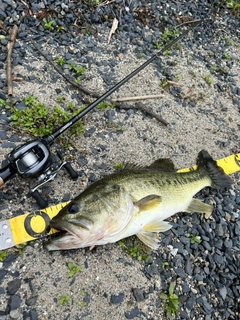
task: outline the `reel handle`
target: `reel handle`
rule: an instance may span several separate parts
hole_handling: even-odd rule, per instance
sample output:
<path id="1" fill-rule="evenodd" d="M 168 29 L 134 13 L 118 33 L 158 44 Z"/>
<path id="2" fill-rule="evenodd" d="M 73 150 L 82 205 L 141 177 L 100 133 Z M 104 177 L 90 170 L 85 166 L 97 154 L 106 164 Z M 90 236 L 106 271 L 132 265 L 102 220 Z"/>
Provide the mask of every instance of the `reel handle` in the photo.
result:
<path id="1" fill-rule="evenodd" d="M 69 162 L 65 162 L 67 163 L 63 165 L 63 166 L 69 174 L 73 180 L 76 180 L 78 177 L 78 173 L 74 170 Z"/>
<path id="2" fill-rule="evenodd" d="M 66 162 L 63 166 L 69 174 L 73 180 L 77 179 L 78 177 L 78 173 L 74 170 L 69 162 Z M 57 149 L 57 154 L 60 160 L 64 159 L 63 158 L 63 157 L 62 153 L 58 150 Z"/>
<path id="3" fill-rule="evenodd" d="M 47 207 L 48 205 L 48 201 L 47 201 L 44 199 L 42 197 L 38 191 L 39 190 L 34 190 L 36 191 L 31 192 L 31 196 L 35 199 L 37 203 L 41 210 L 42 209 L 43 209 Z"/>

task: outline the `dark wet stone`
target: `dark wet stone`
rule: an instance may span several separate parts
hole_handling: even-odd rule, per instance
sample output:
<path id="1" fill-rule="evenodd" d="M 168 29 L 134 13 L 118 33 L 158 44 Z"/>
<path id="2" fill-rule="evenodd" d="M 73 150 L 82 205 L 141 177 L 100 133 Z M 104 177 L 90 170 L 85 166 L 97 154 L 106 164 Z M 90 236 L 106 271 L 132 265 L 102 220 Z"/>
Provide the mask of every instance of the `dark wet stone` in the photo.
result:
<path id="1" fill-rule="evenodd" d="M 35 287 L 32 282 L 32 279 L 34 278 L 25 278 L 24 281 L 26 284 L 27 282 L 32 293 L 34 293 L 36 291 Z M 56 282 L 56 279 L 55 280 Z"/>
<path id="2" fill-rule="evenodd" d="M 89 177 L 88 178 L 89 182 L 95 182 L 96 181 L 96 177 L 94 173 L 90 173 Z"/>
<path id="3" fill-rule="evenodd" d="M 126 318 L 128 319 L 132 319 L 138 316 L 140 312 L 138 308 L 139 307 L 136 307 L 130 311 L 125 311 L 124 313 Z"/>
<path id="4" fill-rule="evenodd" d="M 11 149 L 16 147 L 16 145 L 15 144 L 10 142 L 6 142 L 6 143 L 1 144 L 1 148 L 11 148 Z"/>
<path id="5" fill-rule="evenodd" d="M 224 286 L 220 288 L 219 291 L 219 292 L 222 297 L 224 301 L 225 299 L 227 294 L 227 290 L 225 286 Z"/>
<path id="6" fill-rule="evenodd" d="M 192 270 L 193 272 L 192 267 L 190 260 L 187 260 L 185 267 L 186 272 L 188 275 L 192 275 Z"/>
<path id="7" fill-rule="evenodd" d="M 36 296 L 38 295 L 34 296 L 25 301 L 25 304 L 29 306 L 31 306 L 35 304 L 37 300 L 38 296 Z"/>
<path id="8" fill-rule="evenodd" d="M 212 251 L 212 247 L 210 245 L 208 241 L 203 241 L 202 244 L 205 248 L 206 249 L 209 251 Z"/>
<path id="9" fill-rule="evenodd" d="M 213 258 L 216 263 L 218 264 L 222 264 L 224 260 L 223 261 L 223 257 L 217 254 L 214 254 Z"/>
<path id="10" fill-rule="evenodd" d="M 176 255 L 173 259 L 173 262 L 176 268 L 180 266 L 182 263 L 184 259 L 183 256 Z"/>
<path id="11" fill-rule="evenodd" d="M 188 315 L 187 314 L 183 309 L 180 313 L 180 318 L 183 319 L 189 319 Z"/>
<path id="12" fill-rule="evenodd" d="M 71 194 L 70 193 L 66 193 L 66 195 L 65 193 L 62 199 L 62 202 L 66 202 L 70 200 Z"/>
<path id="13" fill-rule="evenodd" d="M 178 267 L 175 271 L 177 275 L 183 279 L 187 277 L 186 276 L 184 270 L 180 267 Z"/>
<path id="14" fill-rule="evenodd" d="M 159 298 L 158 299 L 157 297 L 156 302 L 155 304 L 156 308 L 160 308 L 161 306 L 161 302 Z"/>
<path id="15" fill-rule="evenodd" d="M 0 19 L 3 20 L 7 17 L 5 12 L 4 11 L 0 9 Z"/>
<path id="16" fill-rule="evenodd" d="M 197 297 L 196 301 L 201 307 L 202 305 L 203 310 L 205 314 L 210 314 L 213 310 L 209 303 L 207 301 L 206 297 L 202 296 L 198 298 Z"/>
<path id="17" fill-rule="evenodd" d="M 209 275 L 210 271 L 208 267 L 204 267 L 204 270 L 205 274 Z"/>
<path id="18" fill-rule="evenodd" d="M 127 114 L 130 115 L 131 115 L 135 112 L 134 111 L 133 109 L 129 109 L 128 111 L 127 109 Z"/>
<path id="19" fill-rule="evenodd" d="M 173 247 L 178 249 L 178 253 L 183 253 L 184 251 L 184 249 L 182 243 L 178 242 L 174 242 L 172 243 Z"/>
<path id="20" fill-rule="evenodd" d="M 206 296 L 208 295 L 208 291 L 206 287 L 204 285 L 200 285 L 199 288 L 202 294 Z"/>
<path id="21" fill-rule="evenodd" d="M 7 136 L 6 131 L 1 130 L 0 133 L 0 139 L 2 140 L 6 140 L 7 138 Z"/>
<path id="22" fill-rule="evenodd" d="M 89 137 L 97 130 L 95 129 L 97 128 L 93 127 L 91 128 L 87 131 L 84 133 L 84 137 Z"/>
<path id="23" fill-rule="evenodd" d="M 16 279 L 13 280 L 9 282 L 7 286 L 7 290 L 8 294 L 13 295 L 17 292 L 21 285 L 21 279 L 16 278 Z"/>
<path id="24" fill-rule="evenodd" d="M 103 144 L 99 144 L 96 146 L 102 150 L 100 151 L 105 151 L 106 150 L 106 146 L 102 145 Z"/>
<path id="25" fill-rule="evenodd" d="M 48 195 L 49 194 L 54 190 L 49 186 L 43 186 L 42 189 L 42 194 L 44 195 Z"/>
<path id="26" fill-rule="evenodd" d="M 77 162 L 80 167 L 82 167 L 86 165 L 87 163 L 87 162 L 84 157 L 83 155 L 80 155 L 78 158 Z"/>
<path id="27" fill-rule="evenodd" d="M 21 111 L 22 110 L 28 107 L 27 106 L 22 100 L 21 102 L 17 103 L 15 107 L 19 110 Z"/>
<path id="28" fill-rule="evenodd" d="M 83 299 L 84 302 L 88 305 L 90 303 L 91 297 L 90 299 L 90 294 L 86 293 L 86 294 Z"/>
<path id="29" fill-rule="evenodd" d="M 2 92 L 0 92 L 0 99 L 4 100 L 8 100 L 7 99 L 6 95 Z"/>
<path id="30" fill-rule="evenodd" d="M 59 94 L 63 91 L 59 88 L 56 88 L 55 91 L 58 95 Z"/>
<path id="31" fill-rule="evenodd" d="M 171 80 L 172 78 L 172 72 L 170 68 L 166 68 L 165 73 L 165 75 L 168 80 Z"/>
<path id="32" fill-rule="evenodd" d="M 106 114 L 106 119 L 107 117 L 108 121 L 111 121 L 109 122 L 113 121 L 113 119 L 115 116 L 115 110 L 111 109 L 112 110 L 108 110 Z"/>
<path id="33" fill-rule="evenodd" d="M 105 164 L 103 163 L 99 165 L 98 164 L 97 169 L 101 169 L 106 171 L 107 169 L 108 171 L 108 166 Z"/>
<path id="34" fill-rule="evenodd" d="M 240 236 L 240 226 L 237 224 L 240 222 L 236 222 L 238 223 L 235 225 L 234 231 L 237 236 Z"/>
<path id="35" fill-rule="evenodd" d="M 8 272 L 7 270 L 1 269 L 0 270 L 0 281 L 2 281 L 5 276 Z"/>
<path id="36" fill-rule="evenodd" d="M 217 239 L 216 243 L 215 241 L 215 247 L 219 249 L 222 249 L 223 243 L 224 242 L 220 239 Z"/>
<path id="37" fill-rule="evenodd" d="M 190 296 L 186 302 L 186 307 L 188 310 L 192 310 L 196 299 L 195 295 L 192 293 L 191 292 Z"/>
<path id="38" fill-rule="evenodd" d="M 36 311 L 34 310 L 30 310 L 29 313 L 30 320 L 38 320 L 38 315 Z"/>
<path id="39" fill-rule="evenodd" d="M 217 224 L 216 227 L 215 231 L 218 236 L 222 237 L 224 234 L 223 228 L 221 224 Z"/>
<path id="40" fill-rule="evenodd" d="M 138 288 L 134 288 L 132 291 L 133 291 L 133 294 L 136 301 L 139 302 L 144 300 L 144 296 L 142 291 Z"/>
<path id="41" fill-rule="evenodd" d="M 123 301 L 124 297 L 124 293 L 121 293 L 121 292 L 117 295 L 111 295 L 111 303 L 116 304 L 121 303 Z"/>
<path id="42" fill-rule="evenodd" d="M 153 293 L 154 291 L 154 289 L 151 285 L 149 288 L 149 293 Z"/>
<path id="43" fill-rule="evenodd" d="M 190 291 L 190 289 L 187 283 L 185 282 L 183 282 L 182 285 L 182 289 L 183 293 L 191 292 Z"/>
<path id="44" fill-rule="evenodd" d="M 159 272 L 157 266 L 154 264 L 150 264 L 149 266 L 144 268 L 145 274 L 147 273 L 151 278 L 153 275 L 159 274 Z"/>
<path id="45" fill-rule="evenodd" d="M 9 306 L 10 304 L 10 309 L 12 310 L 17 309 L 19 308 L 21 304 L 21 300 L 19 296 L 17 295 L 13 295 L 10 299 Z"/>

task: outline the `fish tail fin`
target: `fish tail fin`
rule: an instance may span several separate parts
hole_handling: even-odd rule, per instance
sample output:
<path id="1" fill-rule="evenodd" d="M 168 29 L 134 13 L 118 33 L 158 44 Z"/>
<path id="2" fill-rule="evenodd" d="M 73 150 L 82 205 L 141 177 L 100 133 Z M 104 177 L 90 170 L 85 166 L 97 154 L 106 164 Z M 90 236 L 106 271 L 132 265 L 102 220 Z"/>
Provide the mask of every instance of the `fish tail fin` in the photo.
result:
<path id="1" fill-rule="evenodd" d="M 212 181 L 212 185 L 218 188 L 230 188 L 232 184 L 232 180 L 229 176 L 225 174 L 223 169 L 217 165 L 217 163 L 210 155 L 206 150 L 203 150 L 199 152 L 197 160 L 197 164 L 199 168 L 203 167 L 208 173 Z"/>

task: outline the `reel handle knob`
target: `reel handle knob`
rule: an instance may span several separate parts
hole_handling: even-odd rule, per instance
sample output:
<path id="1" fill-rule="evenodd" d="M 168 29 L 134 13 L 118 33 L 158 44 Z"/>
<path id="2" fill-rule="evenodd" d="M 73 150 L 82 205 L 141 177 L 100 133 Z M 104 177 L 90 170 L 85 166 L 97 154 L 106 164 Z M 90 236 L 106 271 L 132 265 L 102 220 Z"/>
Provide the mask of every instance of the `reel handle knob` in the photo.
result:
<path id="1" fill-rule="evenodd" d="M 78 174 L 73 168 L 69 162 L 66 162 L 66 164 L 64 164 L 64 167 L 70 175 L 73 180 L 77 179 L 78 178 Z"/>
<path id="2" fill-rule="evenodd" d="M 70 175 L 73 180 L 77 179 L 78 177 L 78 173 L 74 170 L 69 162 L 66 162 L 63 166 L 67 171 Z M 62 153 L 58 150 L 57 149 L 57 154 L 60 160 L 64 159 L 63 158 Z"/>
<path id="3" fill-rule="evenodd" d="M 48 205 L 48 201 L 47 201 L 44 199 L 42 197 L 38 191 L 39 190 L 34 190 L 36 191 L 31 192 L 31 196 L 35 199 L 37 203 L 41 210 L 42 209 L 43 209 L 47 207 Z"/>

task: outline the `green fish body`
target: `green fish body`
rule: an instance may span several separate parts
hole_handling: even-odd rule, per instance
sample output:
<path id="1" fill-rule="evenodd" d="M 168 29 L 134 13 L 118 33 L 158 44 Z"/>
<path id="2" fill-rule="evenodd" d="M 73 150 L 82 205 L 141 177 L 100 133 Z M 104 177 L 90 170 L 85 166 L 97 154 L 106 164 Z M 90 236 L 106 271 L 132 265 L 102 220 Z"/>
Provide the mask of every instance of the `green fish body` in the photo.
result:
<path id="1" fill-rule="evenodd" d="M 55 250 L 79 248 L 115 242 L 119 240 L 136 234 L 141 241 L 153 249 L 157 249 L 159 245 L 158 233 L 171 229 L 170 223 L 164 220 L 179 212 L 204 212 L 208 218 L 212 211 L 211 206 L 193 198 L 195 194 L 206 186 L 225 187 L 231 187 L 231 180 L 216 163 L 204 149 L 199 153 L 197 161 L 198 170 L 182 173 L 177 173 L 172 162 L 168 159 L 159 159 L 148 167 L 140 167 L 129 164 L 118 172 L 109 175 L 94 183 L 62 209 L 57 216 L 52 219 L 50 226 L 56 229 L 67 231 L 64 235 L 47 243 L 47 250 Z"/>

